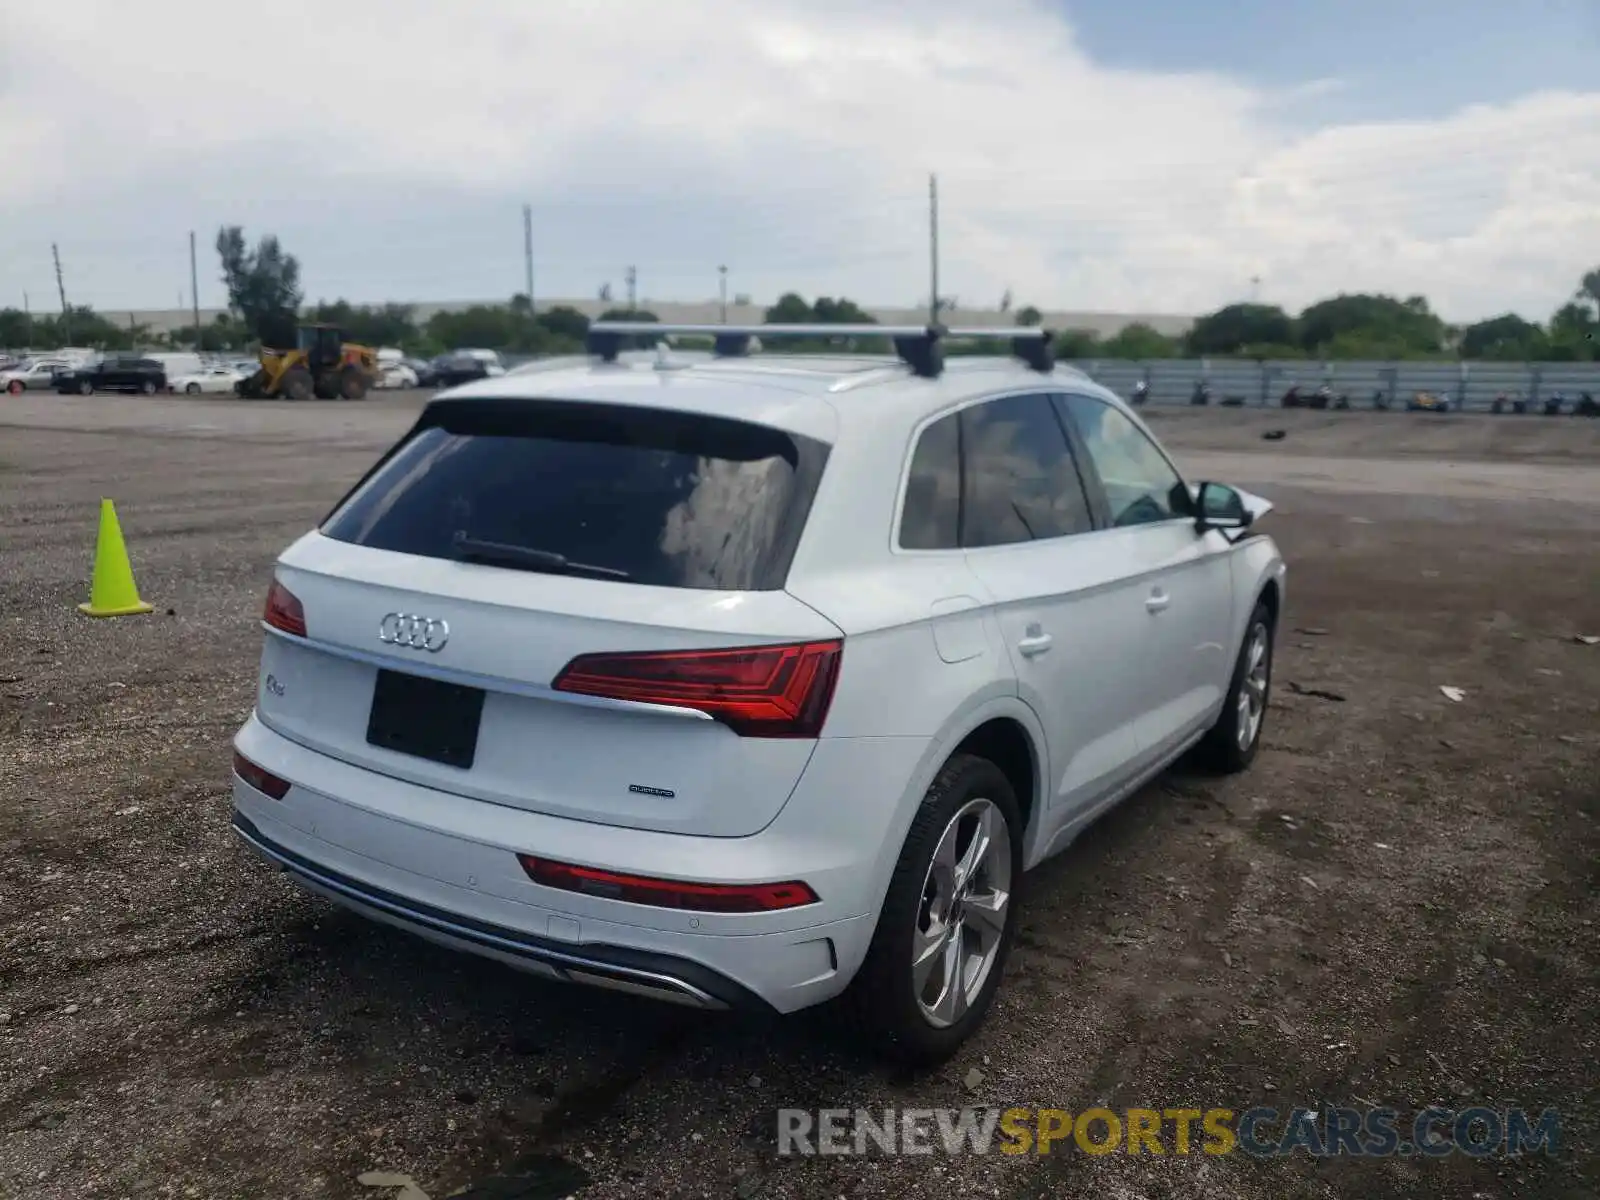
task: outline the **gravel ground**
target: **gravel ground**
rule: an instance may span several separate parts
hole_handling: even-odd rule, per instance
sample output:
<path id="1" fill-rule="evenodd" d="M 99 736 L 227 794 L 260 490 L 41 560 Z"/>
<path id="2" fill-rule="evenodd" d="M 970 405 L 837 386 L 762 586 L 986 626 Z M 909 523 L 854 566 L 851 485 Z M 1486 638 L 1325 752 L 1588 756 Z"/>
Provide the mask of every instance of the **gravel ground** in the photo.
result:
<path id="1" fill-rule="evenodd" d="M 1194 473 L 1257 488 L 1281 505 L 1268 523 L 1292 565 L 1273 707 L 1255 769 L 1225 782 L 1176 771 L 1121 807 L 1033 877 L 1019 946 L 986 1032 L 944 1070 L 913 1076 L 888 1071 L 831 1039 L 824 1021 L 709 1018 L 645 1001 L 543 984 L 366 923 L 299 892 L 236 849 L 228 827 L 228 743 L 253 697 L 259 609 L 272 561 L 409 422 L 421 398 L 404 393 L 353 405 L 44 397 L 0 398 L 0 1197 L 392 1197 L 357 1175 L 403 1171 L 429 1197 L 837 1197 L 1581 1197 L 1600 1195 L 1600 649 L 1573 636 L 1600 631 L 1600 423 L 1532 418 L 1160 410 L 1153 422 Z M 1557 1157 L 1266 1161 L 1230 1156 L 780 1158 L 773 1155 L 778 1107 L 1014 1105 L 1246 1108 L 1254 1104 L 1558 1108 L 1565 1147 Z M 82 618 L 99 497 L 114 497 L 151 616 L 97 622 Z"/>

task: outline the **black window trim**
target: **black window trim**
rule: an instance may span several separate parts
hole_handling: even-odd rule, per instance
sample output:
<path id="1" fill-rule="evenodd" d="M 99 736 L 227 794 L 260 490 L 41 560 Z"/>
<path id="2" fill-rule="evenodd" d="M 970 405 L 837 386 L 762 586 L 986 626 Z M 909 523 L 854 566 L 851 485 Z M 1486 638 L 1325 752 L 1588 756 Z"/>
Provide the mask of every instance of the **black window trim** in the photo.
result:
<path id="1" fill-rule="evenodd" d="M 1135 429 L 1158 454 L 1181 483 L 1189 504 L 1193 505 L 1192 485 L 1171 456 L 1153 435 L 1131 414 L 1119 406 L 1091 393 L 1071 388 L 1058 390 L 1052 397 L 1053 405 L 1068 434 L 1069 441 L 1080 450 L 1080 471 L 1085 472 L 1085 481 L 1095 494 L 1104 522 L 1095 532 L 1123 531 L 1164 527 L 1180 521 L 1187 523 L 1194 521 L 1193 510 L 1163 520 L 1122 526 L 1112 525 L 1109 500 L 1094 460 L 1066 405 L 1068 397 L 1089 401 L 1114 410 L 1132 423 Z"/>
<path id="2" fill-rule="evenodd" d="M 1093 535 L 1107 527 L 1109 506 L 1105 499 L 1098 474 L 1086 475 L 1084 468 L 1086 456 L 1073 424 L 1067 419 L 1059 399 L 1065 392 L 1059 387 L 1033 385 L 1011 388 L 967 398 L 922 418 L 913 428 L 906 448 L 902 454 L 902 466 L 891 527 L 890 552 L 895 555 L 943 555 L 1005 550 Z M 1082 532 L 991 546 L 966 546 L 965 483 L 967 464 L 964 422 L 957 420 L 958 471 L 957 545 L 952 547 L 926 548 L 904 546 L 901 541 L 910 475 L 921 439 L 928 429 L 947 418 L 960 416 L 966 410 L 1003 399 L 1036 396 L 1044 399 L 1061 426 L 1089 508 L 1093 528 Z"/>
<path id="3" fill-rule="evenodd" d="M 693 416 L 740 424 L 789 438 L 795 449 L 794 493 L 777 528 L 770 550 L 750 586 L 742 591 L 784 591 L 798 548 L 818 492 L 831 450 L 829 443 L 779 427 L 697 410 L 555 396 L 534 398 L 477 396 L 429 401 L 410 428 L 386 450 L 315 524 L 319 535 L 333 517 L 412 440 L 430 428 L 447 426 L 452 414 L 489 416 L 493 419 L 510 420 L 550 407 L 609 408 L 654 414 Z"/>

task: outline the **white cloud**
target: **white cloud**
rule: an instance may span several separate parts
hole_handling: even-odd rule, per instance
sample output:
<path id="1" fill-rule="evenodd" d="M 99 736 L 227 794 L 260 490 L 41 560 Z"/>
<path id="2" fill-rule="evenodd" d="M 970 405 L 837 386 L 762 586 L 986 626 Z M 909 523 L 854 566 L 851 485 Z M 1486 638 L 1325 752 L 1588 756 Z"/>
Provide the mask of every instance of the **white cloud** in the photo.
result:
<path id="1" fill-rule="evenodd" d="M 1198 311 L 1241 297 L 1260 274 L 1265 296 L 1294 307 L 1341 289 L 1425 293 L 1449 316 L 1468 319 L 1515 307 L 1543 317 L 1600 258 L 1600 93 L 1540 95 L 1431 122 L 1317 126 L 1315 108 L 1339 83 L 1321 79 L 1278 94 L 1203 70 L 1181 75 L 1108 69 L 1089 60 L 1057 14 L 1028 0 L 926 0 L 914 7 L 883 0 L 470 0 L 348 0 L 328 6 L 282 0 L 266 10 L 234 0 L 5 0 L 0 71 L 0 258 L 36 296 L 53 292 L 47 245 L 57 239 L 71 258 L 74 296 L 110 307 L 166 305 L 187 281 L 183 231 L 237 221 L 282 233 L 314 294 L 435 299 L 509 292 L 520 283 L 520 203 L 537 206 L 543 294 L 585 294 L 633 260 L 661 297 L 709 295 L 717 261 L 733 263 L 734 287 L 769 298 L 781 288 L 849 294 L 874 303 L 910 302 L 926 291 L 925 175 L 940 172 L 944 286 L 968 304 L 993 303 L 1009 287 L 1022 302 L 1105 311 Z"/>

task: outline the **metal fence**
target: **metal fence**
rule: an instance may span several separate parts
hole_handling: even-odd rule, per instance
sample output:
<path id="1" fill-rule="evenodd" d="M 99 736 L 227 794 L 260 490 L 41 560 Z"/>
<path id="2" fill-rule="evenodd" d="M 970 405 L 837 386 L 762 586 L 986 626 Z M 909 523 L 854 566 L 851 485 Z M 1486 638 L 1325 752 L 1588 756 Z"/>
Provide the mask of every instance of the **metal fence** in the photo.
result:
<path id="1" fill-rule="evenodd" d="M 1381 392 L 1392 408 L 1401 408 L 1419 391 L 1449 398 L 1453 410 L 1488 410 L 1502 393 L 1509 401 L 1526 400 L 1533 407 L 1558 394 L 1567 399 L 1567 410 L 1585 392 L 1600 398 L 1600 363 L 1491 363 L 1413 362 L 1277 360 L 1259 363 L 1249 360 L 1172 359 L 1143 361 L 1111 360 L 1078 360 L 1070 363 L 1104 386 L 1126 397 L 1141 379 L 1149 385 L 1149 403 L 1163 405 L 1188 404 L 1197 382 L 1208 382 L 1213 406 L 1233 397 L 1247 407 L 1276 407 L 1288 388 L 1297 384 L 1306 399 L 1326 382 L 1333 393 L 1346 395 L 1352 408 L 1370 408 L 1373 394 Z M 532 355 L 501 355 L 508 368 L 535 360 Z"/>
<path id="2" fill-rule="evenodd" d="M 1113 360 L 1081 360 L 1072 364 L 1106 387 L 1126 397 L 1141 379 L 1148 384 L 1150 404 L 1187 404 L 1198 382 L 1210 384 L 1212 405 L 1233 398 L 1248 407 L 1276 407 L 1289 387 L 1298 385 L 1302 397 L 1308 397 L 1325 383 L 1335 395 L 1346 394 L 1352 408 L 1368 408 L 1375 393 L 1382 393 L 1393 407 L 1400 408 L 1419 391 L 1449 398 L 1452 409 L 1489 410 L 1498 396 L 1537 405 L 1558 394 L 1573 402 L 1586 392 L 1600 398 L 1600 363 L 1468 363 L 1345 361 L 1322 363 L 1302 360 L 1254 361 L 1185 359 L 1138 362 Z"/>

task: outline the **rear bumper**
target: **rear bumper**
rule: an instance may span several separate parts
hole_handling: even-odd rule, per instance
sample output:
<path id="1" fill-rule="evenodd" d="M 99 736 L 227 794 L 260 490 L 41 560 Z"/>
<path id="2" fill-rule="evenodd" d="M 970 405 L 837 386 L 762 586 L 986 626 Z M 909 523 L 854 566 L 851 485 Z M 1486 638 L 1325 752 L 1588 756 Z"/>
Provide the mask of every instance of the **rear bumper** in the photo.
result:
<path id="1" fill-rule="evenodd" d="M 749 989 L 695 962 L 665 954 L 602 944 L 584 944 L 579 952 L 546 939 L 434 908 L 340 874 L 271 841 L 248 818 L 235 811 L 232 829 L 246 846 L 308 890 L 374 919 L 451 947 L 488 955 L 517 967 L 566 982 L 587 984 L 636 993 L 701 1009 L 773 1012 L 772 1005 Z"/>
<path id="2" fill-rule="evenodd" d="M 363 915 L 548 978 L 634 991 L 703 1008 L 791 1012 L 823 1002 L 843 991 L 864 957 L 899 836 L 889 832 L 899 796 L 886 785 L 896 777 L 902 789 L 920 749 L 908 739 L 842 739 L 807 772 L 807 789 L 768 830 L 747 838 L 699 837 L 609 826 L 513 809 L 397 780 L 315 752 L 278 734 L 253 715 L 234 739 L 239 753 L 292 784 L 282 800 L 274 800 L 234 777 L 234 829 L 244 843 L 300 885 Z M 721 914 L 662 909 L 544 887 L 531 882 L 517 859 L 519 852 L 623 872 L 713 883 L 806 879 L 823 899 L 803 908 L 760 914 Z"/>

